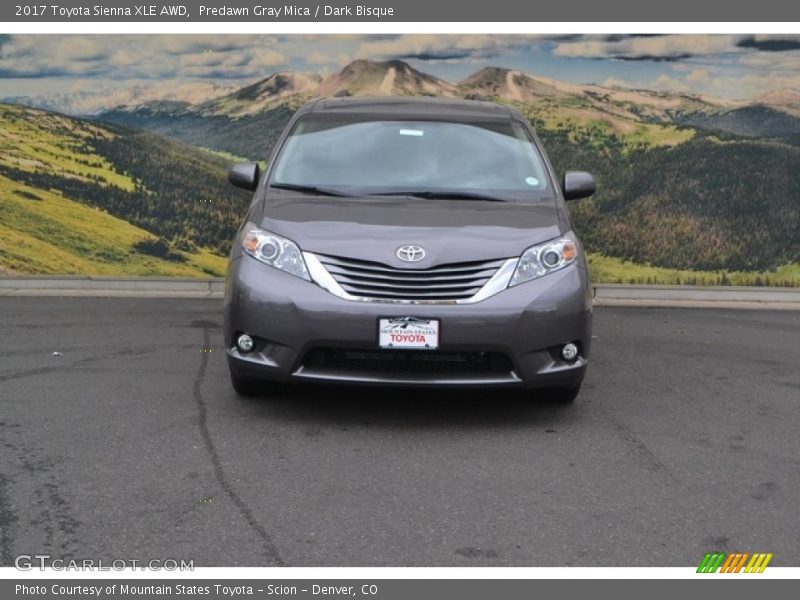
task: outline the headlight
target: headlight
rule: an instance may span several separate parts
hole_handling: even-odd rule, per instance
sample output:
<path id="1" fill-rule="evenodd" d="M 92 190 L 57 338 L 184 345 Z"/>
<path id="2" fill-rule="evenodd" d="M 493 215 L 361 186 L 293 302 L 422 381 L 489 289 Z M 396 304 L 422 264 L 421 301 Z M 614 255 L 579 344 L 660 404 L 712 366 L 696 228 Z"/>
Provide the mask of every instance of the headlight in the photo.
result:
<path id="1" fill-rule="evenodd" d="M 248 223 L 243 231 L 241 242 L 245 253 L 264 263 L 293 275 L 311 281 L 310 277 L 299 247 L 291 240 L 266 231 Z"/>
<path id="2" fill-rule="evenodd" d="M 577 242 L 569 237 L 565 237 L 526 249 L 521 256 L 517 267 L 508 286 L 520 284 L 540 277 L 563 268 L 574 262 L 578 254 Z"/>

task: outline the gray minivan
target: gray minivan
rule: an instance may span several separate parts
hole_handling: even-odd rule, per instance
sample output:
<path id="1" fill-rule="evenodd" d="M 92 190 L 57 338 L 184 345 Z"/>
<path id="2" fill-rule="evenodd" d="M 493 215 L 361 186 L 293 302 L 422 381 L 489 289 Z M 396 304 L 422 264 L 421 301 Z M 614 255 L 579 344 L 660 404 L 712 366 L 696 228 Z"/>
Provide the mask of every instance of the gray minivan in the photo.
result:
<path id="1" fill-rule="evenodd" d="M 586 371 L 591 337 L 592 304 L 585 255 L 571 224 L 564 201 L 592 195 L 596 184 L 587 172 L 568 172 L 560 183 L 528 121 L 514 109 L 494 103 L 433 98 L 338 98 L 313 100 L 294 115 L 279 140 L 262 177 L 257 163 L 236 164 L 229 173 L 232 184 L 256 192 L 231 253 L 225 296 L 225 342 L 233 386 L 241 395 L 262 394 L 270 383 L 296 381 L 442 386 L 501 386 L 546 389 L 549 396 L 567 403 L 576 397 Z"/>

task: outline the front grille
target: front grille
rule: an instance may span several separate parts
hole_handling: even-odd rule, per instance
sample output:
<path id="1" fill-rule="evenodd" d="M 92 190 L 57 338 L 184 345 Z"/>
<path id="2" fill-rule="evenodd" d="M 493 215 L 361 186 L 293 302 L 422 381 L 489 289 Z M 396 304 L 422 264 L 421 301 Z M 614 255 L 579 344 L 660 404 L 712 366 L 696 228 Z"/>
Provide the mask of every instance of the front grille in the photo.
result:
<path id="1" fill-rule="evenodd" d="M 512 370 L 512 363 L 506 355 L 498 352 L 449 352 L 414 350 L 356 350 L 336 348 L 317 348 L 309 350 L 302 362 L 303 368 L 311 371 L 347 375 L 388 376 L 428 376 L 476 378 L 489 375 L 509 375 Z"/>
<path id="2" fill-rule="evenodd" d="M 412 300 L 455 300 L 471 298 L 485 285 L 503 263 L 504 259 L 446 264 L 426 269 L 400 269 L 377 262 L 347 258 L 318 255 L 319 260 L 344 290 L 354 296 L 379 299 Z"/>

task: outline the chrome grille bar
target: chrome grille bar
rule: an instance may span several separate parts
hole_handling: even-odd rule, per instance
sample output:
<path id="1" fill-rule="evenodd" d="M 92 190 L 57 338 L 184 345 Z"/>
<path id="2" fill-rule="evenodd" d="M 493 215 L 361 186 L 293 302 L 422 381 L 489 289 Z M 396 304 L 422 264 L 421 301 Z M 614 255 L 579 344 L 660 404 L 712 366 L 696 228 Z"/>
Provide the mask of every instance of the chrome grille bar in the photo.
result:
<path id="1" fill-rule="evenodd" d="M 505 288 L 517 263 L 517 259 L 498 259 L 447 264 L 425 269 L 408 269 L 396 268 L 378 262 L 321 255 L 305 252 L 304 257 L 315 282 L 332 293 L 345 299 L 380 302 L 429 303 L 465 303 L 476 302 L 492 295 Z"/>

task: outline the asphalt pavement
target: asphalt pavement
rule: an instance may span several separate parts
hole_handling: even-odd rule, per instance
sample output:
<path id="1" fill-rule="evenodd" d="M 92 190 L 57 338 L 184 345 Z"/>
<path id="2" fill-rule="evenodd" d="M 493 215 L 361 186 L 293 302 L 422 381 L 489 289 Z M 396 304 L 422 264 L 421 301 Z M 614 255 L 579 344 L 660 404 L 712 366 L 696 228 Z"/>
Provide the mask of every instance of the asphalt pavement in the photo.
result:
<path id="1" fill-rule="evenodd" d="M 10 565 L 18 554 L 48 554 L 59 558 L 192 559 L 197 566 L 696 566 L 706 551 L 774 552 L 773 565 L 800 566 L 800 312 L 662 308 L 596 308 L 592 359 L 583 392 L 573 406 L 552 406 L 530 393 L 314 387 L 294 389 L 276 398 L 241 399 L 230 389 L 221 338 L 220 300 L 0 297 L 0 565 Z"/>

